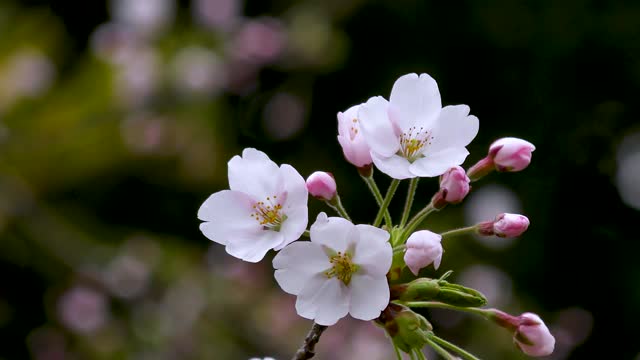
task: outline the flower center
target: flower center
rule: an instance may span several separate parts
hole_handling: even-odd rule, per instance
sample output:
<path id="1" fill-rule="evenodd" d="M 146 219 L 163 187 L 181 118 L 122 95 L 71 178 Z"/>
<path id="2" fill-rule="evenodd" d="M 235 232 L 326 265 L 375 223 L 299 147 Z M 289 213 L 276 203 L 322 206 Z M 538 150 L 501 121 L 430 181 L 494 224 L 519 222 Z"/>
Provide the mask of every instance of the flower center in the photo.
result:
<path id="1" fill-rule="evenodd" d="M 359 269 L 359 266 L 353 263 L 351 254 L 338 252 L 338 253 L 334 255 L 329 258 L 330 263 L 333 265 L 329 270 L 325 271 L 325 275 L 329 278 L 337 277 L 341 281 L 346 285 L 349 285 L 353 274 Z"/>
<path id="2" fill-rule="evenodd" d="M 352 122 L 350 129 L 350 139 L 353 141 L 357 135 L 359 131 L 359 128 L 358 119 L 353 117 Z"/>
<path id="3" fill-rule="evenodd" d="M 431 131 L 422 128 L 410 127 L 407 131 L 400 135 L 400 146 L 401 144 L 400 154 L 411 162 L 423 157 L 424 149 L 431 144 L 431 140 L 433 140 L 433 136 L 431 136 Z"/>
<path id="4" fill-rule="evenodd" d="M 278 202 L 276 194 L 272 197 L 267 197 L 266 202 L 260 201 L 253 205 L 254 212 L 250 216 L 252 217 L 262 225 L 264 230 L 268 230 L 279 231 L 282 224 L 286 219 L 286 215 L 282 211 L 282 205 Z"/>

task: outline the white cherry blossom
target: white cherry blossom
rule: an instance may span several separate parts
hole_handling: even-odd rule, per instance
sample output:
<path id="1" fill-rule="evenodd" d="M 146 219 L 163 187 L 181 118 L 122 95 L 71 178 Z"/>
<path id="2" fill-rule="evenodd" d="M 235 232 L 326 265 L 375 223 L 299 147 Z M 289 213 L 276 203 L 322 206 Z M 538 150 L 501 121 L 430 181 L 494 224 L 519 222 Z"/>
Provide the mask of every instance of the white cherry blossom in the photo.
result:
<path id="1" fill-rule="evenodd" d="M 242 156 L 235 156 L 228 162 L 228 176 L 230 190 L 224 190 L 213 194 L 203 203 L 198 212 L 198 218 L 204 221 L 199 228 L 207 238 L 226 246 L 226 251 L 231 255 L 249 262 L 259 262 L 270 249 L 279 250 L 288 244 L 298 239 L 306 229 L 308 218 L 307 200 L 308 194 L 304 178 L 290 165 L 284 164 L 279 167 L 264 153 L 255 149 L 248 148 L 243 151 Z"/>
<path id="2" fill-rule="evenodd" d="M 289 245 L 277 254 L 273 261 L 276 279 L 281 288 L 286 292 L 297 296 L 296 309 L 300 316 L 310 319 L 321 325 L 332 325 L 348 314 L 355 318 L 363 320 L 371 320 L 378 317 L 383 309 L 388 305 L 390 293 L 386 275 L 392 263 L 392 248 L 388 241 L 389 233 L 381 229 L 368 225 L 355 225 L 343 218 L 329 217 L 324 213 L 320 213 L 310 231 L 311 242 L 301 241 Z"/>
<path id="3" fill-rule="evenodd" d="M 359 108 L 360 127 L 366 141 L 370 148 L 373 162 L 381 171 L 396 179 L 439 176 L 454 166 L 462 164 L 469 153 L 465 148 L 477 134 L 479 125 L 477 117 L 469 114 L 470 108 L 465 105 L 446 106 L 442 108 L 439 90 L 436 81 L 427 74 L 418 75 L 414 73 L 402 76 L 394 84 L 389 101 L 379 96 L 370 99 Z"/>

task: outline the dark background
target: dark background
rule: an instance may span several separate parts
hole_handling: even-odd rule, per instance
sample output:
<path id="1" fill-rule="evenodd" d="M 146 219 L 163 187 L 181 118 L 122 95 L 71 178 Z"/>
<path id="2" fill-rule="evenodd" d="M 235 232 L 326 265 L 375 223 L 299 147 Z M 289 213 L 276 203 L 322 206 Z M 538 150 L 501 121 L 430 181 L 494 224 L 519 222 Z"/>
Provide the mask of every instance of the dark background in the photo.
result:
<path id="1" fill-rule="evenodd" d="M 307 323 L 293 329 L 288 349 L 264 339 L 250 341 L 265 314 L 243 310 L 261 296 L 237 299 L 230 293 L 256 284 L 231 277 L 214 286 L 225 257 L 220 247 L 215 247 L 198 232 L 197 208 L 209 194 L 227 187 L 225 162 L 247 146 L 267 152 L 275 162 L 293 164 L 304 177 L 318 169 L 334 172 L 346 206 L 357 221 L 370 221 L 375 211 L 357 174 L 343 158 L 336 139 L 336 113 L 375 95 L 388 96 L 395 78 L 410 72 L 427 72 L 438 81 L 444 104 L 468 104 L 481 125 L 465 167 L 482 158 L 492 140 L 505 136 L 523 137 L 537 146 L 531 167 L 518 174 L 495 174 L 473 186 L 475 191 L 487 183 L 504 185 L 515 192 L 532 224 L 528 232 L 510 246 L 497 250 L 470 239 L 460 240 L 447 253 L 442 267 L 458 272 L 470 263 L 487 263 L 510 276 L 515 300 L 504 306 L 514 312 L 535 311 L 552 324 L 565 309 L 581 309 L 577 327 L 592 329 L 587 337 L 556 358 L 581 359 L 588 357 L 634 359 L 640 352 L 635 329 L 640 317 L 640 270 L 637 259 L 640 247 L 637 231 L 640 162 L 621 162 L 623 156 L 640 151 L 638 138 L 640 79 L 640 4 L 636 1 L 340 1 L 246 1 L 241 10 L 246 19 L 270 16 L 280 19 L 289 32 L 309 30 L 309 17 L 322 24 L 320 33 L 305 34 L 310 49 L 288 45 L 282 56 L 251 68 L 251 85 L 243 89 L 229 88 L 194 99 L 176 96 L 165 82 L 139 106 L 122 106 L 113 95 L 113 71 L 91 55 L 91 37 L 96 27 L 112 18 L 106 4 L 98 1 L 9 1 L 0 8 L 0 65 L 23 43 L 41 46 L 58 71 L 47 93 L 3 107 L 0 117 L 8 133 L 0 145 L 0 195 L 2 199 L 0 237 L 0 359 L 41 358 L 62 346 L 60 358 L 135 358 L 151 347 L 168 358 L 244 358 L 258 353 L 286 358 L 302 337 Z M 60 294 L 79 284 L 107 293 L 95 276 L 134 236 L 150 238 L 163 255 L 152 267 L 147 291 L 130 300 L 107 294 L 113 327 L 107 335 L 81 334 L 68 329 L 57 313 Z M 112 334 L 136 330 L 136 310 L 158 303 L 166 291 L 182 281 L 185 273 L 212 288 L 209 298 L 232 297 L 236 307 L 211 299 L 201 320 L 189 332 L 191 341 L 159 336 L 137 340 Z M 193 25 L 186 1 L 180 1 L 175 19 L 165 32 L 150 41 L 167 59 L 185 43 L 197 43 L 224 53 L 225 36 Z M 131 150 L 121 138 L 121 121 L 141 111 L 162 116 L 165 127 L 160 145 L 142 153 Z M 285 92 L 293 96 L 304 110 L 290 121 L 302 127 L 291 135 L 273 135 L 263 121 L 263 112 L 273 95 Z M 497 337 L 506 350 L 499 357 L 522 358 L 509 345 L 509 335 L 500 331 L 476 333 L 467 325 L 443 331 L 488 359 L 484 337 Z M 436 218 L 438 229 L 465 225 L 461 205 Z M 269 260 L 248 270 L 263 273 L 260 294 L 273 293 Z M 423 206 L 436 188 L 435 180 L 422 180 L 417 203 Z M 198 340 L 222 344 L 222 350 L 202 350 Z M 276 118 L 285 126 L 293 109 L 284 107 Z M 633 190 L 629 196 L 619 190 L 621 181 Z M 383 189 L 389 181 L 381 174 L 376 174 Z M 312 216 L 323 207 L 312 200 Z M 180 147 L 172 134 L 183 131 Z M 164 61 L 159 73 L 171 71 Z M 620 165 L 634 167 L 624 173 Z"/>

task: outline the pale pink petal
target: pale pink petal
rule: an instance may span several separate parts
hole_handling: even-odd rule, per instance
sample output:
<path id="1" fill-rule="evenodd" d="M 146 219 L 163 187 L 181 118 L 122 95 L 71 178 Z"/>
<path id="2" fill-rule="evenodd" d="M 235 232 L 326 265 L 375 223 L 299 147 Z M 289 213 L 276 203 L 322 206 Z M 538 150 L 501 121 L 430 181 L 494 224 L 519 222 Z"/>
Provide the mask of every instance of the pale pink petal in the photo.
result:
<path id="1" fill-rule="evenodd" d="M 323 245 L 337 252 L 344 252 L 349 247 L 358 241 L 358 233 L 354 225 L 350 222 L 342 218 L 336 217 L 327 217 L 325 213 L 320 213 L 317 218 L 315 223 L 310 227 L 310 233 L 311 241 L 317 244 Z"/>
<path id="2" fill-rule="evenodd" d="M 463 147 L 456 148 L 448 148 L 432 154 L 428 149 L 424 157 L 413 162 L 410 167 L 410 171 L 414 176 L 427 177 L 433 177 L 441 175 L 447 171 L 451 167 L 462 164 L 468 155 L 470 153 Z"/>
<path id="3" fill-rule="evenodd" d="M 308 279 L 307 283 L 300 292 L 297 298 L 296 305 L 296 311 L 302 317 L 315 320 L 317 324 L 328 326 L 335 324 L 341 318 L 345 316 L 349 311 L 349 302 L 350 298 L 348 289 L 343 283 L 335 278 L 328 278 L 323 274 L 319 274 Z"/>
<path id="4" fill-rule="evenodd" d="M 271 249 L 279 245 L 283 242 L 283 236 L 278 232 L 267 230 L 263 230 L 255 234 L 246 234 L 242 237 L 238 237 L 229 242 L 226 247 L 226 252 L 233 256 L 248 262 L 257 262 L 263 259 L 266 253 Z"/>
<path id="5" fill-rule="evenodd" d="M 291 166 L 287 164 L 283 164 L 280 168 L 280 174 L 284 184 L 284 188 L 286 192 L 286 201 L 284 205 L 285 209 L 290 208 L 295 208 L 303 206 L 306 207 L 308 202 L 308 193 L 305 179 Z"/>
<path id="6" fill-rule="evenodd" d="M 248 228 L 230 226 L 224 223 L 216 221 L 207 221 L 200 224 L 200 230 L 208 239 L 216 242 L 225 246 L 236 239 L 249 238 L 255 238 L 260 231 L 263 231 L 258 227 L 254 227 Z"/>
<path id="7" fill-rule="evenodd" d="M 263 201 L 268 197 L 272 197 L 281 193 L 283 189 L 282 179 L 280 175 L 280 168 L 262 152 L 252 148 L 248 148 L 243 151 L 242 157 L 238 156 L 234 156 L 228 163 L 228 177 L 230 189 L 252 195 L 259 200 Z"/>
<path id="8" fill-rule="evenodd" d="M 239 222 L 244 223 L 250 216 L 253 212 L 253 199 L 245 193 L 229 190 L 223 190 L 213 194 L 206 199 L 199 209 L 197 215 L 199 219 L 205 221 L 220 220 L 224 222 Z"/>
<path id="9" fill-rule="evenodd" d="M 243 193 L 229 190 L 224 190 L 213 194 L 203 203 L 198 212 L 198 217 L 202 220 L 208 221 L 200 224 L 200 229 L 207 238 L 221 244 L 227 244 L 237 238 L 249 234 L 256 233 L 261 230 L 261 225 L 250 215 L 254 212 L 252 206 L 253 202 L 249 196 Z"/>
<path id="10" fill-rule="evenodd" d="M 389 157 L 382 157 L 377 154 L 372 152 L 372 159 L 374 163 L 379 170 L 393 178 L 401 180 L 404 179 L 416 177 L 416 175 L 409 171 L 411 164 L 407 159 L 398 155 L 393 155 Z"/>
<path id="11" fill-rule="evenodd" d="M 280 228 L 280 232 L 283 236 L 283 243 L 273 249 L 277 251 L 294 241 L 300 238 L 303 233 L 306 229 L 308 221 L 308 209 L 306 205 L 295 208 L 288 209 L 286 213 L 287 218 L 282 224 Z"/>
<path id="12" fill-rule="evenodd" d="M 445 106 L 442 110 L 433 134 L 434 138 L 431 145 L 427 151 L 432 152 L 436 152 L 448 148 L 466 147 L 477 135 L 479 128 L 479 121 L 477 117 L 469 114 L 470 110 L 467 105 L 456 105 L 454 106 Z"/>
<path id="13" fill-rule="evenodd" d="M 397 126 L 403 131 L 413 126 L 430 128 L 436 120 L 441 109 L 441 100 L 439 90 L 436 82 L 432 77 L 427 74 L 418 75 L 414 73 L 401 76 L 394 84 L 390 98 L 390 112 Z"/>
<path id="14" fill-rule="evenodd" d="M 380 315 L 381 311 L 385 309 L 389 302 L 390 296 L 389 286 L 386 277 L 373 277 L 368 275 L 354 274 L 351 280 L 350 288 L 351 290 L 351 302 L 349 308 L 349 312 L 352 317 L 362 320 L 371 320 L 376 318 Z"/>
<path id="15" fill-rule="evenodd" d="M 360 126 L 364 138 L 372 152 L 388 157 L 396 153 L 400 148 L 400 144 L 399 139 L 388 116 L 388 102 L 380 96 L 371 98 L 364 104 L 360 106 L 359 114 Z"/>
<path id="16" fill-rule="evenodd" d="M 273 260 L 273 265 L 276 270 L 275 277 L 281 288 L 286 292 L 291 294 L 298 295 L 309 278 L 319 273 L 321 273 L 332 267 L 327 256 L 320 245 L 306 241 L 299 241 L 291 244 L 278 253 Z"/>
<path id="17" fill-rule="evenodd" d="M 353 262 L 361 266 L 360 273 L 376 276 L 385 276 L 390 269 L 393 255 L 391 246 L 388 240 L 390 236 L 388 232 L 378 228 L 368 225 L 355 225 L 360 235 L 360 238 L 355 247 Z"/>

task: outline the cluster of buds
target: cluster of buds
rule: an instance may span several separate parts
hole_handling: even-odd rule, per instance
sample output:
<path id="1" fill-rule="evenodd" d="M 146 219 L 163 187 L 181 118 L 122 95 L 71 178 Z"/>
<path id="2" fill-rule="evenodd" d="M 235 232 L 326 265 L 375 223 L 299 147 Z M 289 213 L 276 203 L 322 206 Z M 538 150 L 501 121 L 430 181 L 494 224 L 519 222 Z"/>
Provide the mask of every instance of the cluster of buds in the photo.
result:
<path id="1" fill-rule="evenodd" d="M 377 215 L 371 224 L 354 224 L 342 204 L 335 178 L 330 172 L 316 171 L 305 180 L 290 164 L 276 165 L 266 154 L 254 149 L 247 149 L 229 161 L 229 189 L 213 194 L 201 207 L 198 215 L 204 222 L 200 227 L 205 236 L 224 246 L 230 255 L 252 262 L 260 261 L 270 249 L 278 252 L 273 260 L 274 277 L 284 292 L 297 296 L 296 310 L 299 315 L 315 322 L 313 330 L 332 325 L 347 315 L 360 320 L 373 321 L 385 329 L 399 357 L 400 350 L 423 360 L 422 348 L 429 345 L 447 359 L 462 350 L 436 335 L 427 319 L 411 309 L 435 307 L 480 314 L 513 332 L 516 347 L 528 355 L 541 356 L 553 352 L 554 341 L 540 317 L 527 313 L 516 318 L 494 309 L 483 309 L 488 300 L 477 290 L 447 281 L 450 271 L 437 279 L 419 276 L 421 271 L 431 265 L 436 270 L 441 267 L 446 239 L 452 236 L 475 233 L 483 236 L 518 237 L 529 227 L 529 220 L 523 215 L 501 213 L 493 220 L 439 234 L 419 227 L 431 213 L 462 202 L 471 190 L 470 184 L 495 170 L 501 172 L 521 171 L 529 165 L 534 146 L 527 141 L 511 138 L 498 139 L 490 146 L 488 155 L 466 171 L 461 166 L 468 154 L 466 147 L 477 134 L 479 121 L 466 105 L 442 106 L 436 81 L 426 74 L 409 74 L 397 79 L 388 101 L 379 95 L 338 114 L 338 139 L 346 160 L 355 166 L 378 204 Z M 423 209 L 411 216 L 418 180 L 425 177 L 439 177 L 439 189 Z M 404 211 L 395 223 L 388 209 L 400 181 L 410 179 Z M 334 217 L 320 213 L 308 229 L 308 195 L 324 202 L 340 216 Z M 391 177 L 392 181 L 384 197 L 374 181 L 374 168 Z M 413 274 L 414 280 L 401 283 L 408 275 L 406 268 Z M 307 346 L 297 352 L 304 354 Z"/>

